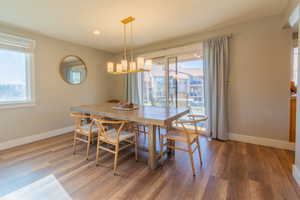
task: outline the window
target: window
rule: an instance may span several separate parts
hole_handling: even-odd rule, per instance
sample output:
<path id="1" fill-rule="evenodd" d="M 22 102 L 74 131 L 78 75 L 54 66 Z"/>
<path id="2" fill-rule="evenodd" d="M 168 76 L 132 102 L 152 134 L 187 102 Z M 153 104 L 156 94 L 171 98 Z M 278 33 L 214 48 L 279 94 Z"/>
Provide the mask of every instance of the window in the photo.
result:
<path id="1" fill-rule="evenodd" d="M 166 87 L 165 83 L 166 81 L 165 60 L 164 58 L 157 58 L 159 59 L 154 59 L 152 60 L 153 64 L 152 70 L 150 72 L 144 73 L 142 75 L 142 88 L 143 104 L 146 105 L 161 106 L 165 106 L 166 104 Z"/>
<path id="2" fill-rule="evenodd" d="M 33 57 L 34 41 L 25 39 L 18 37 L 0 33 L 0 108 L 9 106 L 21 106 L 30 105 L 34 104 L 34 96 L 33 73 Z"/>
<path id="3" fill-rule="evenodd" d="M 202 58 L 193 57 L 186 60 L 178 60 L 178 73 L 179 77 L 177 79 L 178 88 L 177 92 L 178 100 L 178 107 L 191 107 L 193 114 L 205 114 L 204 93 L 204 81 L 203 62 Z"/>
<path id="4" fill-rule="evenodd" d="M 202 115 L 206 114 L 205 104 L 204 81 L 204 69 L 203 64 L 202 45 L 197 43 L 196 48 L 190 48 L 192 49 L 185 48 L 183 52 L 179 50 L 172 52 L 171 56 L 162 54 L 166 52 L 158 52 L 152 60 L 153 64 L 151 71 L 149 72 L 142 73 L 140 82 L 142 90 L 142 99 L 144 105 L 160 106 L 164 106 L 166 105 L 179 108 L 189 108 L 193 114 Z M 203 129 L 201 130 L 206 131 L 208 124 L 204 122 L 197 124 Z"/>
<path id="5" fill-rule="evenodd" d="M 142 87 L 143 103 L 144 105 L 163 106 L 168 105 L 178 107 L 190 107 L 195 114 L 205 114 L 204 95 L 204 82 L 203 63 L 203 59 L 196 54 L 196 52 L 170 57 L 165 57 L 152 60 L 153 66 L 151 72 L 143 73 L 142 80 Z"/>

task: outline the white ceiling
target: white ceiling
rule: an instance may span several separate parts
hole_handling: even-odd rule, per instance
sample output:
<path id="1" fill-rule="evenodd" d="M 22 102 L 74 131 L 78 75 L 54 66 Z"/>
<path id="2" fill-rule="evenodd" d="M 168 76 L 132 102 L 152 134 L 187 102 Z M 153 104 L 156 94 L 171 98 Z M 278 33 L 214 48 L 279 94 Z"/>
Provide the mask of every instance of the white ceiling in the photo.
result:
<path id="1" fill-rule="evenodd" d="M 140 46 L 168 39 L 190 34 L 210 28 L 230 23 L 234 23 L 267 16 L 276 15 L 282 13 L 289 0 L 1 0 L 0 13 L 0 21 L 25 28 L 32 31 L 37 32 L 60 39 L 69 41 L 113 52 L 117 52 L 121 50 L 122 46 L 122 26 L 119 20 L 131 15 L 137 19 L 134 25 L 135 37 L 135 42 L 136 46 Z M 101 33 L 98 37 L 91 33 L 96 29 L 100 29 Z"/>

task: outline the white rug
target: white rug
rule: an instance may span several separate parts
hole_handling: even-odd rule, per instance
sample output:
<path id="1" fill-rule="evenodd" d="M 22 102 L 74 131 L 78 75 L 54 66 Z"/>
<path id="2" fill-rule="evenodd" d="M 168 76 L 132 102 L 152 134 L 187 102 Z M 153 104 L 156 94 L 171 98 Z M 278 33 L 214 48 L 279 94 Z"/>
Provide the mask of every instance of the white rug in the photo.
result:
<path id="1" fill-rule="evenodd" d="M 19 189 L 4 196 L 0 197 L 0 200 L 72 200 L 72 199 L 59 182 L 55 177 L 54 175 L 50 175 L 32 183 L 32 184 L 24 186 L 24 187 Z"/>

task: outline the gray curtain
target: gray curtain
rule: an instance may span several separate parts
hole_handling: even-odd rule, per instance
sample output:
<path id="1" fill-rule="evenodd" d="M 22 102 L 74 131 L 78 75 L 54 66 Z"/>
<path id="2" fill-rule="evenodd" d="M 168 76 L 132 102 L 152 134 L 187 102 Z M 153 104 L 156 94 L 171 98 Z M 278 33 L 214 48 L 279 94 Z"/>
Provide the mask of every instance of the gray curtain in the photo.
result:
<path id="1" fill-rule="evenodd" d="M 139 79 L 140 73 L 135 73 L 131 74 L 126 74 L 125 79 L 125 100 L 126 102 L 130 102 L 136 104 L 140 104 L 141 102 L 141 85 Z"/>
<path id="2" fill-rule="evenodd" d="M 204 62 L 205 84 L 206 106 L 209 119 L 208 123 L 210 136 L 215 139 L 225 140 L 229 140 L 228 125 L 227 99 L 228 93 L 229 64 L 229 39 L 228 35 L 223 37 L 217 38 L 204 41 L 203 47 L 204 53 Z"/>

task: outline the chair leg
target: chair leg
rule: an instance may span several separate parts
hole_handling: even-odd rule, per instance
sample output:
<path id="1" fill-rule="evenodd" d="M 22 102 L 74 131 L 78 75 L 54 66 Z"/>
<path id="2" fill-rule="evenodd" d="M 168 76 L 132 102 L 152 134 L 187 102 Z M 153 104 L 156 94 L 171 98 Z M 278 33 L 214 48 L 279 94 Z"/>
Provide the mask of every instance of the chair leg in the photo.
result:
<path id="1" fill-rule="evenodd" d="M 89 153 L 91 141 L 91 136 L 88 136 L 87 150 L 86 155 L 86 160 L 88 160 Z"/>
<path id="2" fill-rule="evenodd" d="M 188 144 L 188 148 L 189 152 L 188 151 L 189 155 L 192 168 L 193 176 L 195 176 L 195 170 L 194 163 L 193 154 L 191 146 L 191 144 Z"/>
<path id="3" fill-rule="evenodd" d="M 169 159 L 172 155 L 172 150 L 169 146 L 173 145 L 172 144 L 172 141 L 168 139 L 167 140 L 167 149 L 168 157 Z"/>
<path id="4" fill-rule="evenodd" d="M 172 156 L 175 157 L 175 146 L 176 144 L 174 140 L 172 142 L 172 147 L 173 145 L 174 149 L 172 149 Z"/>
<path id="5" fill-rule="evenodd" d="M 76 141 L 77 134 L 78 133 L 74 132 L 74 136 L 73 147 L 73 154 L 75 154 L 76 150 L 77 139 Z"/>
<path id="6" fill-rule="evenodd" d="M 175 154 L 175 142 L 176 141 L 167 139 L 168 146 L 173 146 L 172 147 L 174 148 L 170 148 L 168 147 L 168 151 L 167 149 L 168 152 L 168 156 L 170 157 L 173 156 L 174 158 Z"/>
<path id="7" fill-rule="evenodd" d="M 159 139 L 161 136 L 161 129 L 159 125 L 158 127 L 158 131 Z"/>
<path id="8" fill-rule="evenodd" d="M 162 136 L 158 137 L 160 138 L 160 157 L 161 163 L 163 160 L 163 145 L 164 147 L 163 141 L 163 137 Z"/>
<path id="9" fill-rule="evenodd" d="M 200 145 L 199 138 L 196 139 L 196 140 L 198 152 L 199 156 L 200 166 L 201 168 L 203 164 L 202 159 Z"/>
<path id="10" fill-rule="evenodd" d="M 144 142 L 145 142 L 147 137 L 146 136 L 146 127 L 147 126 L 143 125 L 143 130 L 144 138 Z"/>
<path id="11" fill-rule="evenodd" d="M 119 150 L 119 144 L 117 144 L 115 148 L 115 152 L 114 165 L 114 170 L 113 168 L 114 172 L 114 175 L 117 175 L 116 171 L 117 169 L 118 156 Z"/>
<path id="12" fill-rule="evenodd" d="M 100 142 L 97 138 L 97 147 L 96 160 L 96 166 L 99 166 L 99 162 L 100 150 Z"/>
<path id="13" fill-rule="evenodd" d="M 135 142 L 135 160 L 138 161 L 138 135 L 136 134 L 134 138 Z"/>
<path id="14" fill-rule="evenodd" d="M 91 143 L 93 146 L 94 142 L 94 134 L 92 134 L 91 137 Z"/>

